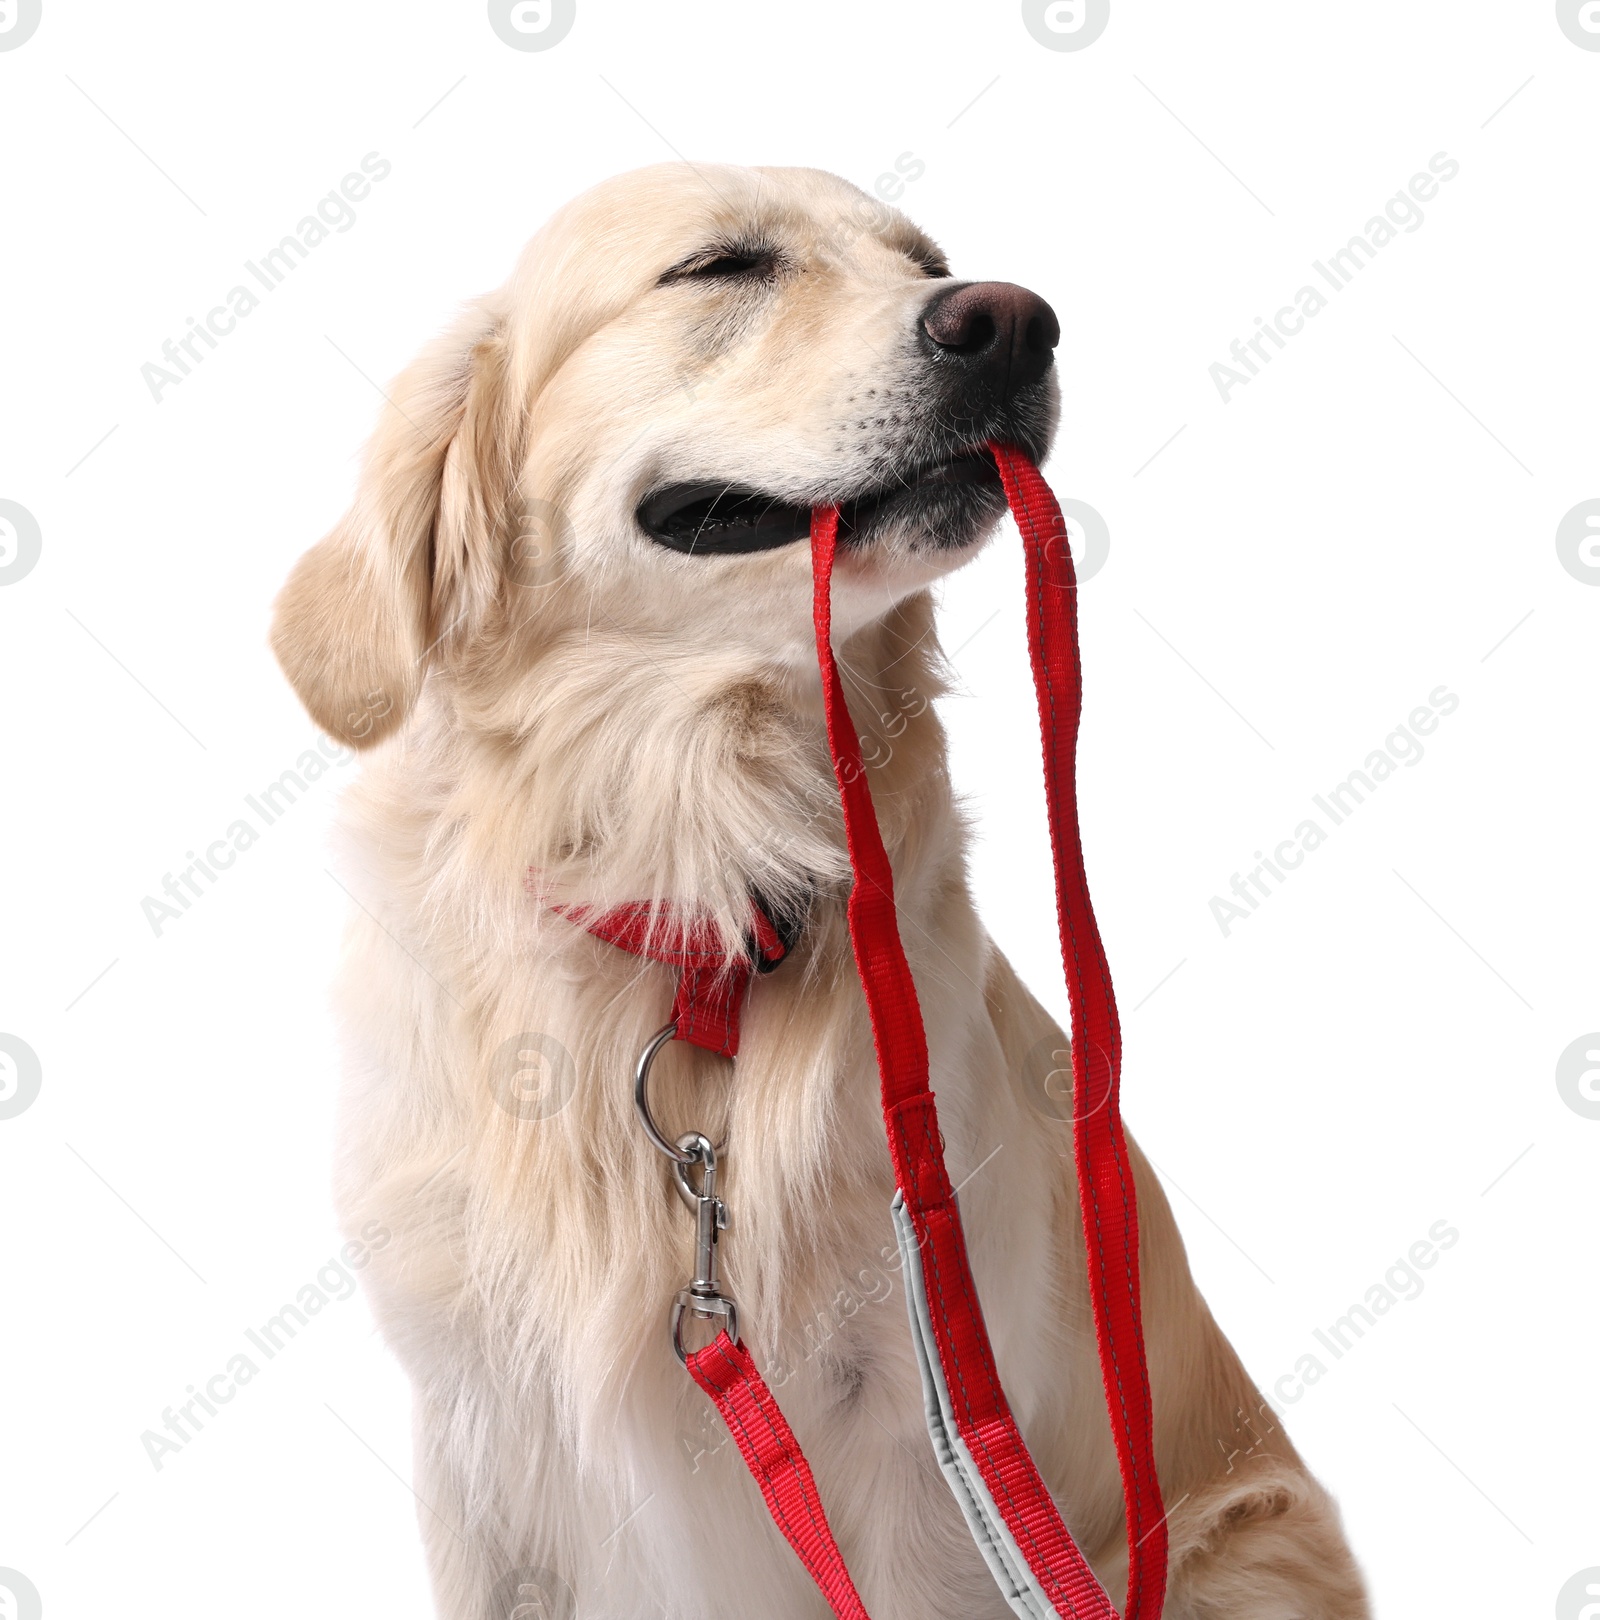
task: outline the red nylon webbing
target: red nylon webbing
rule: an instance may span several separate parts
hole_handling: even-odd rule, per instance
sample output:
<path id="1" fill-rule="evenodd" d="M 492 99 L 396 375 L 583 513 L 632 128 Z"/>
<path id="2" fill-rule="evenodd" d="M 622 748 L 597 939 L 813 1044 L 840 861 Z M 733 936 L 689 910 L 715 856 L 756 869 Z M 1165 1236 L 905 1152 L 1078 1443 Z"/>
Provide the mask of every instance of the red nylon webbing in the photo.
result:
<path id="1" fill-rule="evenodd" d="M 723 1332 L 708 1346 L 688 1357 L 689 1372 L 715 1404 L 767 1503 L 771 1516 L 808 1570 L 840 1620 L 869 1620 L 828 1524 L 811 1470 L 793 1433 L 750 1356 Z"/>
<path id="2" fill-rule="evenodd" d="M 1030 655 L 1038 699 L 1063 959 L 1073 1021 L 1074 1148 L 1099 1355 L 1123 1486 L 1129 1551 L 1128 1620 L 1160 1620 L 1168 1556 L 1166 1522 L 1153 1455 L 1153 1419 L 1140 1316 L 1137 1200 L 1119 1112 L 1120 1035 L 1112 986 L 1086 883 L 1076 803 L 1075 758 L 1081 699 L 1075 580 L 1061 509 L 1031 461 L 1019 449 L 990 446 L 1025 545 Z M 830 507 L 812 513 L 814 620 L 830 751 L 839 785 L 854 881 L 848 907 L 850 933 L 874 1037 L 889 1147 L 898 1186 L 918 1239 L 930 1319 L 955 1425 L 1018 1549 L 1059 1614 L 1078 1620 L 1116 1620 L 1115 1611 L 1067 1530 L 1027 1450 L 1000 1384 L 967 1255 L 955 1195 L 946 1172 L 917 993 L 898 931 L 891 870 L 865 778 L 865 766 L 831 644 L 831 582 L 839 515 Z M 687 1359 L 691 1375 L 717 1406 L 779 1526 L 838 1616 L 868 1620 L 830 1530 L 805 1456 L 748 1353 L 724 1335 Z M 700 964 L 710 944 L 686 929 L 677 944 L 662 945 L 629 907 L 597 918 L 573 918 L 614 944 L 685 968 L 673 1014 L 689 1029 L 705 1024 L 712 1049 L 736 1050 L 738 1006 L 749 975 L 738 979 L 736 994 Z"/>
<path id="3" fill-rule="evenodd" d="M 738 1052 L 743 1000 L 756 964 L 750 959 L 736 959 L 730 964 L 722 936 L 708 918 L 693 915 L 665 927 L 661 909 L 642 903 L 596 912 L 583 906 L 553 908 L 588 932 L 629 953 L 681 969 L 671 1014 L 676 1029 L 675 1038 L 732 1058 Z M 772 922 L 759 905 L 752 905 L 750 946 L 767 965 L 783 959 L 787 949 Z"/>
<path id="4" fill-rule="evenodd" d="M 1145 1357 L 1140 1303 L 1138 1217 L 1134 1181 L 1119 1109 L 1121 1041 L 1114 991 L 1087 886 L 1076 801 L 1075 759 L 1082 695 L 1077 629 L 1077 589 L 1066 528 L 1058 503 L 1030 458 L 1012 446 L 991 445 L 1025 549 L 1029 649 L 1039 709 L 1062 954 L 1073 1022 L 1074 1151 L 1100 1362 L 1123 1487 L 1130 1558 L 1125 1620 L 1160 1616 L 1165 1594 L 1168 1546 L 1166 1519 L 1154 1461 L 1152 1400 Z"/>
<path id="5" fill-rule="evenodd" d="M 814 619 L 830 748 L 840 789 L 854 881 L 848 907 L 850 931 L 878 1057 L 883 1105 L 896 1178 L 919 1241 L 931 1322 L 955 1422 L 990 1495 L 1040 1586 L 1061 1615 L 1113 1620 L 1115 1611 L 1063 1522 L 1027 1450 L 1000 1384 L 970 1267 L 954 1195 L 945 1169 L 928 1069 L 928 1054 L 916 991 L 898 931 L 891 870 L 870 796 L 858 736 L 850 718 L 831 642 L 831 580 L 838 528 L 837 509 L 819 509 L 813 516 Z"/>

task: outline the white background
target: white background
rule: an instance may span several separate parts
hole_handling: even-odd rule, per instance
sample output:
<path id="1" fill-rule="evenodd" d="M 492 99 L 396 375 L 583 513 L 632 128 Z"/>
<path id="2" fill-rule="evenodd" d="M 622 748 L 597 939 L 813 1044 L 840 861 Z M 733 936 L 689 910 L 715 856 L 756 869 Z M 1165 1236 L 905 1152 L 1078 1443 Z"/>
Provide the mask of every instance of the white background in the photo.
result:
<path id="1" fill-rule="evenodd" d="M 328 822 L 347 770 L 331 772 L 158 939 L 140 905 L 316 740 L 264 647 L 268 603 L 294 557 L 340 515 L 383 382 L 472 294 L 500 282 L 522 242 L 560 201 L 612 172 L 672 157 L 822 166 L 868 187 L 908 151 L 926 165 L 901 202 L 948 250 L 958 275 L 1028 283 L 1059 311 L 1065 418 L 1050 477 L 1107 520 L 1111 556 L 1081 594 L 1089 704 L 1081 765 L 1088 864 L 1125 1012 L 1127 1118 L 1168 1181 L 1202 1287 L 1255 1377 L 1269 1387 L 1438 1220 L 1461 1240 L 1286 1416 L 1293 1437 L 1340 1498 L 1382 1616 L 1551 1614 L 1563 1583 L 1600 1560 L 1593 1177 L 1600 1130 L 1557 1092 L 1557 1057 L 1599 1022 L 1593 937 L 1594 649 L 1600 594 L 1562 568 L 1554 539 L 1562 514 L 1596 495 L 1598 54 L 1567 40 L 1551 6 L 1128 2 L 1086 50 L 1045 49 L 1014 6 L 579 2 L 571 35 L 549 52 L 509 49 L 476 5 L 45 5 L 38 34 L 0 59 L 4 216 L 0 495 L 31 511 L 44 536 L 38 567 L 0 592 L 5 838 L 0 1026 L 39 1054 L 42 1093 L 0 1128 L 0 1230 L 5 1231 L 0 1563 L 30 1578 L 50 1615 L 429 1614 L 409 1477 L 408 1392 L 359 1299 L 333 1305 L 157 1473 L 139 1442 L 337 1250 L 328 1194 L 337 1054 L 325 1000 L 346 899 L 325 872 Z M 943 630 L 962 682 L 947 708 L 958 778 L 982 827 L 973 870 L 984 915 L 1031 982 L 1061 1007 L 1014 538 L 946 587 Z M 394 172 L 189 378 L 154 403 L 139 371 L 373 150 Z M 1461 171 L 1350 286 L 1226 405 L 1207 373 L 1440 151 Z M 1225 937 L 1208 907 L 1442 684 L 1460 706 L 1287 883 Z"/>

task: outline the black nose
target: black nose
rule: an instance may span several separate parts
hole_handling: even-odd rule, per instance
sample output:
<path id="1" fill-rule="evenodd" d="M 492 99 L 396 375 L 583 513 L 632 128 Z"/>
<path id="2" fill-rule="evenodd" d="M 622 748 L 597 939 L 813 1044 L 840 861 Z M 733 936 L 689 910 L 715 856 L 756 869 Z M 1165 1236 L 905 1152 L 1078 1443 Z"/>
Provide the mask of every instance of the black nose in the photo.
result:
<path id="1" fill-rule="evenodd" d="M 1050 367 L 1060 335 L 1059 321 L 1048 303 L 1029 290 L 1011 283 L 981 282 L 951 288 L 936 295 L 923 310 L 922 332 L 940 354 L 957 360 L 969 370 L 974 381 L 981 381 L 1005 396 L 1042 377 Z"/>

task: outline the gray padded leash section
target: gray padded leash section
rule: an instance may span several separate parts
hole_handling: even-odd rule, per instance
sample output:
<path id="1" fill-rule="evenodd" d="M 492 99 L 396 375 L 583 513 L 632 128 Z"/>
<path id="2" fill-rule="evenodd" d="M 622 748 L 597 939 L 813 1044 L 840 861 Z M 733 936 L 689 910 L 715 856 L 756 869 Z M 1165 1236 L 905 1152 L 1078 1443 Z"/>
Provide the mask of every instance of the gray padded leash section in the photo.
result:
<path id="1" fill-rule="evenodd" d="M 957 1430 L 930 1319 L 920 1246 L 898 1190 L 891 1207 L 902 1263 L 911 1329 L 923 1386 L 926 1420 L 936 1458 L 964 1515 L 974 1541 L 1011 1609 L 1025 1620 L 1054 1620 L 1058 1612 L 1040 1587 L 987 1490 L 973 1458 Z"/>

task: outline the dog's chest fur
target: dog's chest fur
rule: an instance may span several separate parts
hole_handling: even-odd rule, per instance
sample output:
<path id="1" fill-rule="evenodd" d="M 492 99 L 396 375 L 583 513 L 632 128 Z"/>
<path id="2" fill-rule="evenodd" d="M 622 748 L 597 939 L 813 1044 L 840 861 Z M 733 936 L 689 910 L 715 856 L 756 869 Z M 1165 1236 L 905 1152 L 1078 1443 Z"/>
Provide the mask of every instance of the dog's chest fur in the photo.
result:
<path id="1" fill-rule="evenodd" d="M 816 1599 L 775 1531 L 726 1431 L 670 1353 L 666 1310 L 690 1272 L 693 1224 L 631 1112 L 632 1062 L 671 1002 L 671 974 L 594 939 L 550 909 L 553 894 L 613 903 L 658 874 L 608 872 L 604 837 L 565 850 L 539 814 L 516 816 L 483 794 L 497 762 L 464 756 L 457 731 L 427 713 L 405 743 L 375 758 L 346 808 L 347 870 L 361 900 L 342 997 L 352 1040 L 341 1195 L 346 1222 L 381 1221 L 395 1235 L 372 1272 L 377 1313 L 418 1388 L 420 1460 L 438 1512 L 487 1562 L 555 1569 L 584 1597 L 584 1616 L 680 1613 L 746 1612 L 736 1594 L 760 1588 L 764 1616 L 813 1615 Z M 795 957 L 751 988 L 738 1064 L 670 1045 L 652 1082 L 656 1111 L 672 1135 L 693 1127 L 726 1144 L 720 1189 L 732 1210 L 722 1260 L 749 1342 L 816 1468 L 851 1564 L 897 1594 L 883 1614 L 1002 1613 L 928 1449 L 888 1206 L 893 1192 L 869 1030 L 845 930 L 841 887 L 821 883 Z M 897 724 L 874 784 L 895 851 L 903 931 L 922 992 L 948 1154 L 974 1237 L 974 1261 L 1014 1401 L 1025 1415 L 1065 1394 L 1060 1367 L 1047 1388 L 1022 1346 L 1050 1341 L 1050 1209 L 1019 1210 L 1003 1189 L 1042 1151 L 1008 1080 L 983 991 L 990 952 L 963 887 L 960 841 L 931 712 Z M 773 882 L 775 861 L 837 854 L 837 832 L 818 793 L 770 771 L 777 745 L 752 748 L 749 696 L 711 722 L 746 727 L 742 749 L 724 749 L 728 781 L 709 784 L 710 825 L 693 825 L 678 798 L 662 841 L 720 881 Z M 586 869 L 595 887 L 575 895 L 574 868 Z M 687 750 L 700 773 L 716 746 Z M 636 776 L 653 768 L 644 746 L 633 755 Z M 534 793 L 561 773 L 531 771 Z M 750 825 L 728 824 L 741 799 Z"/>

